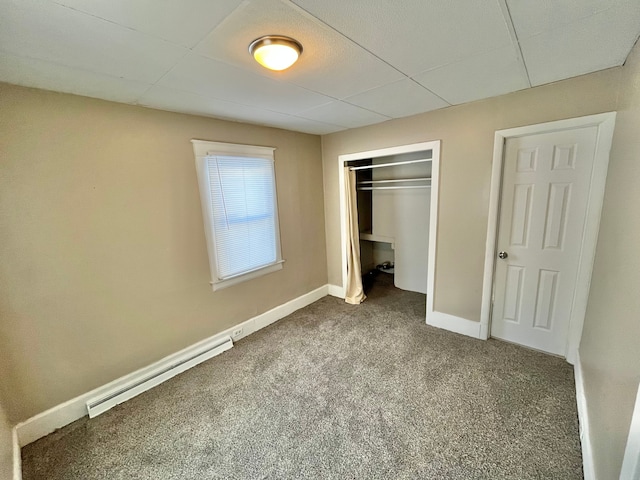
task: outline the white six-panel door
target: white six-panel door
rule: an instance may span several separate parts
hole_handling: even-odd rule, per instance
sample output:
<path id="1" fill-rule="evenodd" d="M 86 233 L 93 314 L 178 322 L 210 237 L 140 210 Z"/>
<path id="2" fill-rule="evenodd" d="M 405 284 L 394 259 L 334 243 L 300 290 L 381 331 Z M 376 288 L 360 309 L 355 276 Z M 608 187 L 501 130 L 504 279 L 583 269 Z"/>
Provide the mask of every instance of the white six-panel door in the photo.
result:
<path id="1" fill-rule="evenodd" d="M 573 303 L 588 202 L 596 146 L 597 126 L 506 139 L 504 153 L 504 166 L 497 243 L 497 250 L 503 258 L 496 258 L 494 293 L 491 327 L 491 336 L 559 355 L 565 355 L 571 310 Z"/>

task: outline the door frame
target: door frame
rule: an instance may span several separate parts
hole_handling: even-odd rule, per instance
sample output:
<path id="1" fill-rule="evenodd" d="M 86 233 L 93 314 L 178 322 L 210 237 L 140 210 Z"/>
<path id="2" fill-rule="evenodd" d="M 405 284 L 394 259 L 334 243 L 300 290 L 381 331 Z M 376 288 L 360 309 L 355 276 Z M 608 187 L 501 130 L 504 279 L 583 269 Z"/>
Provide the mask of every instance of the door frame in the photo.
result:
<path id="1" fill-rule="evenodd" d="M 575 291 L 572 301 L 568 337 L 565 356 L 569 363 L 574 364 L 582 333 L 596 248 L 610 153 L 616 116 L 616 111 L 496 131 L 495 135 L 488 218 L 488 222 L 482 295 L 480 330 L 482 339 L 489 338 L 491 330 L 491 319 L 494 290 L 494 278 L 499 222 L 499 215 L 502 187 L 505 143 L 506 139 L 593 126 L 597 127 L 596 144 L 593 169 L 591 175 L 585 223 L 582 240 Z"/>
<path id="2" fill-rule="evenodd" d="M 435 273 L 437 226 L 440 150 L 440 140 L 430 141 L 347 154 L 338 155 L 339 179 L 340 211 L 342 288 L 329 293 L 341 298 L 345 297 L 347 278 L 347 223 L 344 167 L 346 163 L 350 161 L 416 152 L 426 150 L 432 150 L 432 161 L 429 232 L 428 247 L 427 288 L 427 317 L 433 310 L 433 300 L 435 285 Z"/>
<path id="3" fill-rule="evenodd" d="M 620 475 L 619 479 L 640 479 L 640 387 L 639 385 L 634 409 L 631 421 Z"/>

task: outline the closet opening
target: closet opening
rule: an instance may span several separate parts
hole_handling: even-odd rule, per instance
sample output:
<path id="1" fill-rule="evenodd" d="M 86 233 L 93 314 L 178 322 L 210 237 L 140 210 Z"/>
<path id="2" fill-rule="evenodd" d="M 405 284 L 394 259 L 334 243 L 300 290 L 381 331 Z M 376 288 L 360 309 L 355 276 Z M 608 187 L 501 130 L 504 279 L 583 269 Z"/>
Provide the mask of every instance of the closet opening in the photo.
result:
<path id="1" fill-rule="evenodd" d="M 351 246 L 356 228 L 352 225 L 353 211 L 357 211 L 357 231 L 359 251 L 359 267 L 365 294 L 377 280 L 386 284 L 392 283 L 400 289 L 422 293 L 432 297 L 434 272 L 437 204 L 437 183 L 440 141 L 435 141 L 339 156 L 341 197 L 342 271 L 344 292 L 347 296 L 348 276 L 348 257 L 355 254 Z M 355 190 L 355 207 L 350 199 L 351 190 Z"/>

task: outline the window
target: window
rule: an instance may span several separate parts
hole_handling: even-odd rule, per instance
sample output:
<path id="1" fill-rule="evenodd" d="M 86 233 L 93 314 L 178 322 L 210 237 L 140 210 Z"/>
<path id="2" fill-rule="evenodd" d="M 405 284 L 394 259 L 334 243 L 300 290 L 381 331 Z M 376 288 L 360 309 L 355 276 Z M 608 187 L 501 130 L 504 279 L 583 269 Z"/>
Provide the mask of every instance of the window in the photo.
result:
<path id="1" fill-rule="evenodd" d="M 212 281 L 214 291 L 282 268 L 278 222 L 273 148 L 241 145 L 192 140 L 196 162 Z"/>

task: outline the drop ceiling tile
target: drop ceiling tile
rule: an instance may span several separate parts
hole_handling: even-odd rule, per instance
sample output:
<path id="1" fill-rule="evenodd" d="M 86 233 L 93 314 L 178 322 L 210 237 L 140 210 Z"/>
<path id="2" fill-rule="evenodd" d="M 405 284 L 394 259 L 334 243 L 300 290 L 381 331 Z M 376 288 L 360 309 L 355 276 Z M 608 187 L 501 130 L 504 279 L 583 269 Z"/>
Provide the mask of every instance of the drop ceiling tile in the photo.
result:
<path id="1" fill-rule="evenodd" d="M 636 41 L 640 30 L 640 10 L 636 3 L 623 2 L 615 7 L 573 23 L 519 41 L 532 85 L 539 85 L 596 71 L 611 67 L 622 65 Z"/>
<path id="2" fill-rule="evenodd" d="M 322 0 L 293 0 L 293 2 L 321 20 L 327 23 L 360 45 L 399 69 L 408 76 L 461 59 L 474 53 L 491 50 L 511 44 L 509 32 L 498 2 L 474 1 L 457 2 L 449 0 L 406 0 L 399 3 L 386 0 Z"/>
<path id="3" fill-rule="evenodd" d="M 53 0 L 57 3 L 133 29 L 187 47 L 192 47 L 206 36 L 209 32 L 238 6 L 243 0 L 199 0 L 165 1 L 160 3 L 156 0 L 112 0 L 106 1 L 84 0 Z"/>
<path id="4" fill-rule="evenodd" d="M 256 0 L 243 4 L 205 38 L 195 49 L 200 54 L 226 63 L 245 68 L 258 74 L 280 79 L 335 98 L 342 98 L 404 77 L 395 69 L 320 22 L 294 5 L 277 0 Z M 275 33 L 296 38 L 303 46 L 303 52 L 298 62 L 288 70 L 281 72 L 271 72 L 258 65 L 248 52 L 248 45 L 258 37 Z"/>
<path id="5" fill-rule="evenodd" d="M 132 103 L 152 85 L 73 68 L 63 66 L 40 60 L 20 57 L 0 51 L 0 81 L 31 87 L 69 93 L 119 102 Z"/>
<path id="6" fill-rule="evenodd" d="M 476 56 L 422 73 L 413 77 L 417 82 L 436 93 L 451 104 L 458 104 L 508 93 L 529 87 L 525 71 L 519 61 L 514 47 L 507 47 Z"/>
<path id="7" fill-rule="evenodd" d="M 345 127 L 319 122 L 296 116 L 283 115 L 279 117 L 270 117 L 268 121 L 264 124 L 271 126 L 293 131 L 318 135 L 323 135 L 345 130 Z"/>
<path id="8" fill-rule="evenodd" d="M 538 0 L 530 2 L 519 0 L 506 0 L 516 33 L 520 39 L 535 35 L 539 33 L 578 21 L 608 9 L 616 4 L 620 4 L 620 0 Z M 638 0 L 630 0 L 636 2 Z"/>
<path id="9" fill-rule="evenodd" d="M 306 133 L 323 134 L 339 131 L 343 127 L 313 121 L 271 111 L 247 106 L 160 86 L 154 86 L 138 99 L 138 104 L 158 109 L 212 117 L 229 120 L 256 124 L 273 126 Z"/>
<path id="10" fill-rule="evenodd" d="M 182 113 L 216 117 L 224 119 L 245 120 L 250 116 L 256 112 L 256 109 L 242 105 L 162 86 L 155 85 L 137 99 L 137 104 L 158 109 Z"/>
<path id="11" fill-rule="evenodd" d="M 333 101 L 333 102 L 302 112 L 296 115 L 312 120 L 334 124 L 347 128 L 353 128 L 383 122 L 390 118 L 374 112 L 352 105 L 339 101 Z"/>
<path id="12" fill-rule="evenodd" d="M 183 58 L 172 71 L 163 78 L 158 84 L 164 86 L 222 100 L 283 113 L 293 114 L 329 102 L 331 98 L 291 85 L 249 72 L 243 69 L 239 68 L 192 53 Z"/>
<path id="13" fill-rule="evenodd" d="M 10 54 L 38 59 L 95 72 L 142 82 L 153 83 L 172 67 L 178 59 L 186 53 L 186 49 L 132 30 L 47 1 L 23 0 L 17 2 L 0 2 L 0 16 L 2 23 L 0 30 L 0 49 Z"/>
<path id="14" fill-rule="evenodd" d="M 450 105 L 445 101 L 410 79 L 405 79 L 400 81 L 392 83 L 346 98 L 345 101 L 351 104 L 356 105 L 392 118 L 398 118 L 434 110 Z"/>
<path id="15" fill-rule="evenodd" d="M 156 107 L 321 133 L 370 124 L 439 107 L 439 101 L 399 72 L 413 75 L 427 88 L 454 104 L 520 89 L 523 71 L 513 68 L 514 56 L 495 54 L 512 45 L 499 0 L 460 2 L 445 0 L 408 0 L 400 4 L 386 0 L 183 0 L 149 0 L 98 2 L 90 0 L 0 0 L 0 80 L 129 103 L 139 99 L 156 103 Z M 507 0 L 531 80 L 536 85 L 622 64 L 640 32 L 638 0 L 541 0 L 537 2 Z M 265 33 L 289 34 L 302 41 L 306 49 L 297 65 L 285 72 L 269 72 L 255 64 L 247 52 L 248 42 Z M 168 93 L 159 86 L 142 95 L 149 85 L 157 82 L 172 93 Z M 183 45 L 195 46 L 200 56 Z"/>

